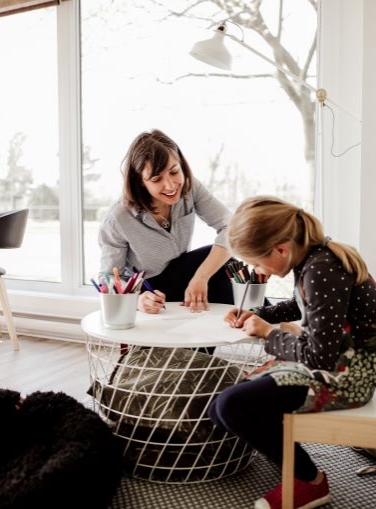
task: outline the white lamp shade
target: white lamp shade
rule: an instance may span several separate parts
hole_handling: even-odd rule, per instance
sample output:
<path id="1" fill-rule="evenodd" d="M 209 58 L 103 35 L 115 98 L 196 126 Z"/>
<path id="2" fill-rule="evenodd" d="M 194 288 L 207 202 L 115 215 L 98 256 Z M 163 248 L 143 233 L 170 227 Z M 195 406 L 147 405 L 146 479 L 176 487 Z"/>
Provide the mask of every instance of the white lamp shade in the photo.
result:
<path id="1" fill-rule="evenodd" d="M 218 68 L 226 70 L 231 70 L 232 63 L 232 59 L 231 55 L 224 44 L 224 34 L 222 31 L 216 30 L 212 38 L 208 40 L 205 40 L 195 43 L 190 53 L 193 57 L 203 62 Z"/>

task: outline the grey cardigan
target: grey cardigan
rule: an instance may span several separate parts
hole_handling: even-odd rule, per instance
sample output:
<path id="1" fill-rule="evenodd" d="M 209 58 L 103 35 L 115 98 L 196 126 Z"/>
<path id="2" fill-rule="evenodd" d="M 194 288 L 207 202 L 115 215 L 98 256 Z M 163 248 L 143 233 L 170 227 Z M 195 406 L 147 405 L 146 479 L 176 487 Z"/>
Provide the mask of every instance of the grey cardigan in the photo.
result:
<path id="1" fill-rule="evenodd" d="M 177 204 L 173 205 L 171 213 L 171 227 L 170 232 L 162 228 L 149 213 L 143 210 L 129 210 L 124 204 L 121 198 L 111 206 L 101 223 L 98 240 L 101 250 L 100 272 L 112 272 L 113 267 L 117 267 L 121 273 L 126 269 L 146 272 L 146 277 L 153 277 L 160 274 L 173 259 L 190 250 L 194 227 L 196 214 L 209 226 L 215 229 L 217 235 L 213 243 L 227 249 L 226 231 L 231 213 L 223 204 L 210 193 L 200 181 L 194 178 L 191 191 L 185 198 L 181 198 Z"/>

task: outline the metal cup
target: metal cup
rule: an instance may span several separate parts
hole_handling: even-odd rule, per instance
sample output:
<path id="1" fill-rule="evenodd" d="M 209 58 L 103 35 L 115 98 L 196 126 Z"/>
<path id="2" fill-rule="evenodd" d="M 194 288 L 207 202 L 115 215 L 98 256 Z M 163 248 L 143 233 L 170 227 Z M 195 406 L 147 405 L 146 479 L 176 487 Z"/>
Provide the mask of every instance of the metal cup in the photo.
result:
<path id="1" fill-rule="evenodd" d="M 139 293 L 115 294 L 110 294 L 100 293 L 101 313 L 104 327 L 111 329 L 127 329 L 135 326 L 136 315 Z"/>
<path id="2" fill-rule="evenodd" d="M 247 293 L 242 307 L 245 310 L 254 307 L 262 306 L 264 302 L 267 283 L 254 284 L 250 283 L 247 285 L 244 283 L 239 283 L 232 281 L 233 294 L 234 298 L 234 303 L 236 307 L 240 307 L 243 299 L 244 293 L 248 285 Z"/>

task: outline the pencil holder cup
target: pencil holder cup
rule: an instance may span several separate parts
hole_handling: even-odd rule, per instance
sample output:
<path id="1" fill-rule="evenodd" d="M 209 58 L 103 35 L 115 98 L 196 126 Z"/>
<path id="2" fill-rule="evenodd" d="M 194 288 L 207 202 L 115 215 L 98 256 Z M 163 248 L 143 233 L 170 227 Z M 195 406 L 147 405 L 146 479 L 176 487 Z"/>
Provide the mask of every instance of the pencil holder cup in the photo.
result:
<path id="1" fill-rule="evenodd" d="M 243 303 L 242 308 L 245 310 L 255 307 L 262 306 L 264 303 L 265 295 L 266 291 L 267 283 L 253 284 L 238 283 L 232 280 L 233 295 L 234 299 L 234 303 L 236 307 L 240 307 L 242 302 L 243 297 L 247 286 L 248 286 L 247 293 Z"/>
<path id="2" fill-rule="evenodd" d="M 137 291 L 137 293 L 117 294 L 108 294 L 102 293 L 100 294 L 101 314 L 104 327 L 110 329 L 127 329 L 135 326 L 137 305 L 139 294 Z"/>

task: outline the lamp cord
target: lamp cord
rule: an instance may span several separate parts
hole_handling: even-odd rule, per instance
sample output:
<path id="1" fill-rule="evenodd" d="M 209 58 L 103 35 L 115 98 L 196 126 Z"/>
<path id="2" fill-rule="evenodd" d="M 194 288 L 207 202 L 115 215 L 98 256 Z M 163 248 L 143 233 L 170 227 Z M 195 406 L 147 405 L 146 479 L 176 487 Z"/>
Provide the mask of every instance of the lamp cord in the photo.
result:
<path id="1" fill-rule="evenodd" d="M 337 158 L 341 157 L 348 152 L 353 149 L 361 145 L 361 142 L 356 143 L 350 146 L 346 149 L 343 151 L 339 153 L 335 153 L 334 150 L 335 138 L 334 134 L 335 128 L 335 116 L 333 110 L 328 104 L 324 103 L 323 106 L 327 107 L 330 111 L 332 115 L 332 127 L 331 131 L 332 133 L 331 154 L 333 157 L 337 157 Z"/>

